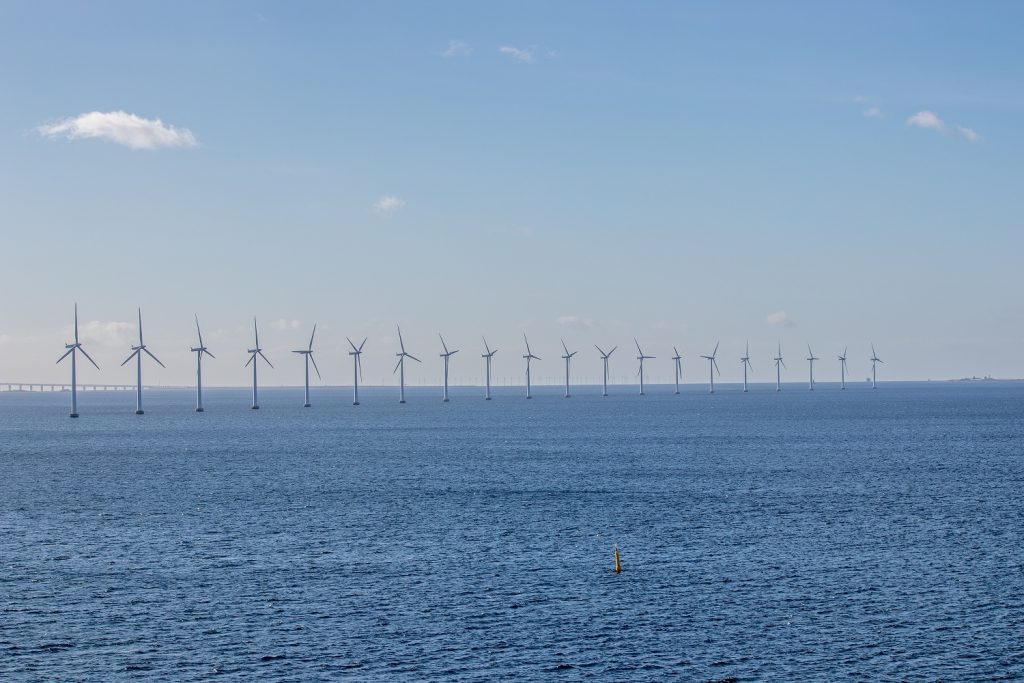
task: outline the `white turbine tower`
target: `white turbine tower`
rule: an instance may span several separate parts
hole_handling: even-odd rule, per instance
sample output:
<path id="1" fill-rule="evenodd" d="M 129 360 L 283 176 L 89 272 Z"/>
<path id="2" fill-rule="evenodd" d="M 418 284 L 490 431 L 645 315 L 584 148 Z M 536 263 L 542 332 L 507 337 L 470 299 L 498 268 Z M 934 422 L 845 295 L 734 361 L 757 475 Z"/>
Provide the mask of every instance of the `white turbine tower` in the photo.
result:
<path id="1" fill-rule="evenodd" d="M 526 361 L 526 399 L 532 399 L 531 390 L 531 360 L 541 360 L 541 358 L 534 355 L 530 349 L 526 335 L 524 333 L 524 340 L 527 352 L 523 357 Z"/>
<path id="2" fill-rule="evenodd" d="M 144 414 L 142 407 L 142 352 L 148 355 L 162 367 L 166 367 L 146 347 L 143 341 L 143 336 L 141 314 L 140 308 L 138 313 L 139 327 L 139 345 L 131 347 L 132 353 L 120 364 L 123 366 L 134 357 L 137 362 L 137 377 L 136 398 L 137 398 L 135 414 L 140 415 Z"/>
<path id="3" fill-rule="evenodd" d="M 845 376 L 848 371 L 847 362 L 847 355 L 848 347 L 846 347 L 843 354 L 837 357 L 840 362 L 841 368 L 841 390 L 845 390 Z"/>
<path id="4" fill-rule="evenodd" d="M 747 342 L 745 355 L 740 359 L 743 367 L 743 392 L 748 393 L 748 368 L 752 373 L 752 366 L 750 362 L 749 351 L 749 342 Z"/>
<path id="5" fill-rule="evenodd" d="M 609 359 L 612 354 L 617 348 L 617 346 L 613 347 L 610 351 L 606 353 L 599 347 L 595 345 L 595 347 L 599 352 L 603 361 L 603 391 L 602 396 L 607 397 L 609 392 L 607 390 L 609 374 Z"/>
<path id="6" fill-rule="evenodd" d="M 645 359 L 653 359 L 656 357 L 645 355 L 640 348 L 636 338 L 634 338 L 634 342 L 638 350 L 637 360 L 639 360 L 639 371 L 638 371 L 640 386 L 640 395 L 644 396 L 644 386 L 643 363 Z"/>
<path id="7" fill-rule="evenodd" d="M 246 368 L 251 363 L 253 367 L 252 404 L 251 409 L 259 409 L 258 398 L 258 383 L 257 370 L 258 362 L 257 357 L 261 358 L 272 368 L 274 367 L 263 353 L 258 341 L 258 329 L 256 319 L 254 316 L 254 331 L 255 347 L 247 350 L 250 355 L 249 361 L 245 365 Z"/>
<path id="8" fill-rule="evenodd" d="M 448 389 L 449 385 L 449 365 L 450 357 L 459 351 L 458 349 L 453 350 L 449 350 L 446 345 L 443 338 L 439 332 L 439 337 L 441 340 L 444 352 L 439 355 L 444 359 L 444 381 L 443 402 L 449 402 L 449 393 Z"/>
<path id="9" fill-rule="evenodd" d="M 317 366 L 313 357 L 313 341 L 315 336 L 316 324 L 314 324 L 308 348 L 300 350 L 295 350 L 292 352 L 304 356 L 305 366 L 304 403 L 304 407 L 310 407 L 309 388 L 309 366 L 311 361 L 318 378 L 322 379 Z"/>
<path id="10" fill-rule="evenodd" d="M 677 396 L 680 392 L 679 386 L 682 378 L 682 368 L 681 361 L 682 357 L 679 353 L 676 347 L 672 347 L 675 355 L 672 358 L 674 362 L 675 384 L 675 393 Z"/>
<path id="11" fill-rule="evenodd" d="M 77 306 L 76 302 L 74 310 L 74 342 L 70 344 L 65 344 L 66 352 L 55 362 L 58 364 L 65 358 L 70 355 L 71 359 L 71 409 L 70 418 L 76 418 L 80 417 L 77 411 L 77 388 L 76 365 L 76 357 L 78 350 L 99 370 L 98 366 L 92 358 L 86 352 L 79 341 Z"/>
<path id="12" fill-rule="evenodd" d="M 363 347 L 368 339 L 366 337 L 358 347 L 354 345 L 352 341 L 346 337 L 346 338 L 352 349 L 348 354 L 353 357 L 353 405 L 359 405 L 359 396 L 358 392 L 359 386 L 359 382 L 362 376 L 361 365 L 361 355 Z"/>
<path id="13" fill-rule="evenodd" d="M 578 351 L 569 352 L 563 340 L 561 340 L 565 354 L 561 356 L 565 361 L 565 398 L 569 398 L 571 396 L 570 391 L 570 365 L 571 359 Z"/>
<path id="14" fill-rule="evenodd" d="M 809 355 L 807 359 L 809 363 L 809 390 L 813 391 L 815 387 L 814 375 L 813 370 L 813 365 L 816 360 L 820 359 L 814 356 L 810 346 L 808 345 L 808 349 Z"/>
<path id="15" fill-rule="evenodd" d="M 877 388 L 876 377 L 876 364 L 885 362 L 878 358 L 872 343 L 871 347 L 872 349 L 872 357 L 869 359 L 872 363 L 872 387 L 873 389 Z"/>
<path id="16" fill-rule="evenodd" d="M 491 400 L 491 369 L 492 359 L 497 350 L 491 350 L 488 345 L 485 338 L 482 337 L 485 347 L 486 353 L 481 355 L 485 359 L 486 369 L 486 379 L 485 400 Z"/>
<path id="17" fill-rule="evenodd" d="M 398 330 L 401 351 L 395 354 L 399 359 L 392 373 L 400 371 L 400 403 L 405 404 L 404 367 L 405 358 L 408 357 L 417 362 L 421 362 L 420 360 L 405 351 L 404 344 L 401 333 L 400 328 L 396 326 Z"/>
<path id="18" fill-rule="evenodd" d="M 710 389 L 709 393 L 714 393 L 714 375 L 717 370 L 720 376 L 720 371 L 715 360 L 720 342 L 716 342 L 715 348 L 711 356 L 705 355 L 700 356 L 703 358 L 709 360 L 710 378 Z"/>
<path id="19" fill-rule="evenodd" d="M 774 359 L 774 363 L 777 371 L 777 392 L 781 390 L 781 368 L 785 366 L 781 352 L 781 345 L 779 345 L 777 355 Z"/>
<path id="20" fill-rule="evenodd" d="M 197 315 L 195 316 L 199 346 L 190 348 L 192 352 L 196 353 L 197 369 L 197 399 L 195 412 L 204 412 L 202 400 L 202 359 L 204 354 L 212 358 L 215 358 L 204 345 L 198 320 Z"/>

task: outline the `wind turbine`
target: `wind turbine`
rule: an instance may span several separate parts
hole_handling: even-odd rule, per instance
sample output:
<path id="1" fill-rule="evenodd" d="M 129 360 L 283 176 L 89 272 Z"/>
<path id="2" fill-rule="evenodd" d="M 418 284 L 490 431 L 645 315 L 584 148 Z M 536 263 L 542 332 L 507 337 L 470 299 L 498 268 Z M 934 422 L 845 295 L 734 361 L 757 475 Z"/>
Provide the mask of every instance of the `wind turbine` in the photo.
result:
<path id="1" fill-rule="evenodd" d="M 885 362 L 878 358 L 872 343 L 871 347 L 872 349 L 872 356 L 870 359 L 872 363 L 872 387 L 873 389 L 877 388 L 876 377 L 876 364 Z"/>
<path id="2" fill-rule="evenodd" d="M 638 374 L 640 382 L 640 395 L 644 396 L 644 386 L 643 363 L 644 359 L 654 359 L 655 357 L 645 355 L 640 348 L 636 338 L 633 339 L 638 350 L 638 354 L 637 359 L 640 361 Z"/>
<path id="3" fill-rule="evenodd" d="M 140 308 L 138 313 L 139 327 L 139 345 L 131 347 L 132 353 L 120 364 L 123 366 L 134 357 L 137 361 L 137 383 L 136 394 L 137 402 L 135 414 L 140 415 L 144 414 L 142 407 L 142 353 L 144 352 L 148 355 L 162 367 L 166 367 L 146 347 L 143 341 L 143 336 L 141 314 Z"/>
<path id="4" fill-rule="evenodd" d="M 444 383 L 443 402 L 449 402 L 448 384 L 449 380 L 449 362 L 451 356 L 458 352 L 458 349 L 450 351 L 447 347 L 442 336 L 438 334 L 445 352 L 439 355 L 444 358 Z"/>
<path id="5" fill-rule="evenodd" d="M 486 381 L 485 400 L 491 400 L 491 369 L 492 359 L 495 353 L 497 353 L 497 349 L 493 350 L 489 349 L 486 339 L 482 337 L 485 347 L 486 353 L 481 355 L 485 359 L 486 367 Z"/>
<path id="6" fill-rule="evenodd" d="M 774 359 L 777 372 L 777 392 L 781 390 L 781 367 L 786 367 L 784 363 L 783 358 L 781 352 L 781 344 L 779 344 L 778 349 L 777 355 Z"/>
<path id="7" fill-rule="evenodd" d="M 322 379 L 317 366 L 313 357 L 313 342 L 315 335 L 316 325 L 315 323 L 307 349 L 295 350 L 292 352 L 304 356 L 305 364 L 304 406 L 305 407 L 310 407 L 309 390 L 309 365 L 311 361 L 316 372 L 318 379 Z"/>
<path id="8" fill-rule="evenodd" d="M 353 357 L 353 405 L 359 405 L 359 396 L 358 394 L 359 382 L 362 376 L 361 365 L 361 355 L 363 347 L 368 339 L 366 337 L 363 341 L 357 348 L 351 340 L 345 337 L 353 350 L 347 353 Z"/>
<path id="9" fill-rule="evenodd" d="M 531 367 L 531 360 L 535 359 L 537 360 L 541 360 L 541 358 L 534 355 L 530 349 L 526 335 L 524 334 L 524 341 L 526 345 L 527 354 L 523 355 L 523 357 L 526 361 L 526 399 L 532 399 L 531 390 L 531 377 L 530 373 Z"/>
<path id="10" fill-rule="evenodd" d="M 749 342 L 747 342 L 745 355 L 740 359 L 743 367 L 743 392 L 748 393 L 748 383 L 747 379 L 748 369 L 752 372 L 752 366 L 750 362 L 749 351 Z"/>
<path id="11" fill-rule="evenodd" d="M 612 354 L 617 348 L 617 346 L 612 348 L 609 352 L 605 353 L 601 348 L 595 345 L 595 347 L 599 352 L 603 361 L 603 391 L 602 396 L 607 397 L 608 395 L 607 389 L 609 373 L 609 359 Z"/>
<path id="12" fill-rule="evenodd" d="M 195 412 L 204 412 L 202 401 L 202 368 L 201 370 L 202 359 L 204 354 L 214 358 L 213 354 L 208 351 L 203 342 L 197 316 L 196 314 L 196 323 L 199 345 L 191 348 L 192 352 L 196 353 L 197 369 L 197 402 Z"/>
<path id="13" fill-rule="evenodd" d="M 570 398 L 570 365 L 571 359 L 578 351 L 569 352 L 563 340 L 561 340 L 565 354 L 561 356 L 565 361 L 565 398 Z"/>
<path id="14" fill-rule="evenodd" d="M 78 418 L 77 405 L 76 355 L 79 350 L 99 371 L 98 366 L 92 358 L 86 352 L 79 341 L 77 306 L 76 302 L 74 310 L 74 342 L 71 344 L 65 344 L 66 352 L 55 362 L 58 364 L 65 358 L 70 355 L 71 359 L 71 418 Z"/>
<path id="15" fill-rule="evenodd" d="M 676 347 L 672 347 L 675 355 L 672 358 L 674 362 L 675 382 L 675 392 L 676 396 L 680 393 L 679 386 L 682 375 L 681 356 Z"/>
<path id="16" fill-rule="evenodd" d="M 404 364 L 406 356 L 418 362 L 422 362 L 419 359 L 406 352 L 404 346 L 404 342 L 401 335 L 400 327 L 396 326 L 398 330 L 401 351 L 395 354 L 399 359 L 392 373 L 400 371 L 400 403 L 405 404 L 404 371 Z"/>
<path id="17" fill-rule="evenodd" d="M 260 347 L 258 337 L 258 329 L 256 319 L 254 316 L 254 326 L 255 348 L 247 349 L 250 356 L 249 361 L 245 364 L 245 368 L 251 363 L 253 367 L 252 409 L 259 409 L 258 398 L 257 365 L 258 366 L 257 356 L 261 357 L 272 369 L 274 367 L 263 353 Z"/>
<path id="18" fill-rule="evenodd" d="M 813 363 L 817 360 L 819 360 L 819 358 L 813 356 L 813 351 L 812 353 L 811 348 L 808 343 L 808 349 L 809 355 L 807 359 L 809 363 L 809 390 L 813 391 L 815 386 L 813 371 Z"/>
<path id="19" fill-rule="evenodd" d="M 841 366 L 841 390 L 845 390 L 845 375 L 848 370 L 847 363 L 847 355 L 848 347 L 846 347 L 843 354 L 837 357 L 840 362 Z"/>
<path id="20" fill-rule="evenodd" d="M 720 371 L 715 360 L 720 342 L 716 342 L 715 348 L 713 352 L 710 356 L 704 355 L 700 356 L 703 358 L 709 360 L 710 378 L 710 393 L 714 393 L 714 375 L 717 370 L 720 376 Z"/>

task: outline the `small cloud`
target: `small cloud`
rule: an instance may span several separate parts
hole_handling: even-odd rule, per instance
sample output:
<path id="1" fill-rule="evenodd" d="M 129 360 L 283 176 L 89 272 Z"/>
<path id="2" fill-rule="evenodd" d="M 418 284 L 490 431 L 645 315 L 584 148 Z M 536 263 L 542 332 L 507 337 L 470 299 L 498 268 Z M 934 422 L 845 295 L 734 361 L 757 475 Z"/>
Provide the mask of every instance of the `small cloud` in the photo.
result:
<path id="1" fill-rule="evenodd" d="M 535 47 L 525 48 L 519 48 L 511 46 L 502 46 L 497 49 L 500 53 L 510 57 L 518 61 L 526 63 L 531 63 L 535 61 Z"/>
<path id="2" fill-rule="evenodd" d="M 94 320 L 79 326 L 80 338 L 83 343 L 92 342 L 105 346 L 112 346 L 119 347 L 134 344 L 137 340 L 137 328 L 135 323 L 115 321 L 102 322 Z M 64 331 L 66 337 L 70 339 L 73 335 L 73 328 L 69 325 Z"/>
<path id="3" fill-rule="evenodd" d="M 769 324 L 775 326 L 791 328 L 796 327 L 795 321 L 791 320 L 785 311 L 778 311 L 769 314 L 766 319 Z"/>
<path id="4" fill-rule="evenodd" d="M 875 106 L 871 106 L 863 111 L 863 116 L 869 118 L 882 118 L 883 115 L 879 107 Z"/>
<path id="5" fill-rule="evenodd" d="M 275 329 L 285 331 L 283 330 L 295 329 L 299 328 L 301 324 L 299 320 L 288 320 L 283 318 L 271 322 L 271 327 Z"/>
<path id="6" fill-rule="evenodd" d="M 591 321 L 575 315 L 563 315 L 556 318 L 556 323 L 561 326 L 577 330 L 586 330 L 590 329 L 594 326 Z"/>
<path id="7" fill-rule="evenodd" d="M 179 147 L 190 148 L 198 145 L 197 139 L 190 130 L 164 124 L 160 119 L 147 119 L 121 111 L 103 113 L 94 111 L 60 121 L 56 123 L 39 126 L 36 130 L 45 137 L 51 138 L 64 137 L 70 140 L 86 138 L 103 139 L 135 149 L 144 149 L 148 150 Z"/>
<path id="8" fill-rule="evenodd" d="M 971 129 L 960 125 L 951 125 L 947 123 L 931 111 L 923 110 L 912 116 L 907 119 L 907 125 L 921 128 L 934 130 L 948 137 L 958 137 L 971 142 L 977 142 L 981 140 L 981 136 Z"/>
<path id="9" fill-rule="evenodd" d="M 402 209 L 406 204 L 404 200 L 394 195 L 382 195 L 373 206 L 374 212 L 381 215 L 388 216 L 392 215 Z"/>
<path id="10" fill-rule="evenodd" d="M 447 48 L 441 53 L 443 57 L 449 58 L 469 56 L 473 51 L 471 46 L 464 42 L 456 40 L 450 40 Z"/>
<path id="11" fill-rule="evenodd" d="M 855 103 L 862 104 L 867 102 L 867 98 L 861 95 L 853 96 L 853 100 Z"/>
<path id="12" fill-rule="evenodd" d="M 0 344 L 7 344 L 12 343 L 16 340 L 12 335 L 6 334 L 0 334 Z"/>

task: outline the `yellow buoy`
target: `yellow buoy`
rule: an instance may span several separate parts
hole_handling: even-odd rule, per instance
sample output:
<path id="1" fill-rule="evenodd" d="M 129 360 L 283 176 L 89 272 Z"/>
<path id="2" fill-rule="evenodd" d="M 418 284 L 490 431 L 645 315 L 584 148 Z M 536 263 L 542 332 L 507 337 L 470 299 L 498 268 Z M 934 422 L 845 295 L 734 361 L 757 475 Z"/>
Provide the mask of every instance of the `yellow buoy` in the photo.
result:
<path id="1" fill-rule="evenodd" d="M 614 573 L 621 573 L 621 568 L 619 551 L 617 545 L 615 545 L 614 550 Z"/>

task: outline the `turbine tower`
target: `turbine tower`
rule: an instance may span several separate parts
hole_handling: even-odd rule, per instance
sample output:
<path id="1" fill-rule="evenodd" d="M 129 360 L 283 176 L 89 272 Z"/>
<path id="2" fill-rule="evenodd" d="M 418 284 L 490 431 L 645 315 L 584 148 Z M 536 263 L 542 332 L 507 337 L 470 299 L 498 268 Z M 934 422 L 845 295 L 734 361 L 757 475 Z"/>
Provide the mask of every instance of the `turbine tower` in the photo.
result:
<path id="1" fill-rule="evenodd" d="M 442 336 L 438 333 L 445 351 L 439 355 L 444 359 L 444 381 L 443 402 L 449 402 L 449 394 L 448 390 L 449 382 L 449 362 L 451 356 L 458 352 L 458 349 L 450 351 L 447 347 Z"/>
<path id="2" fill-rule="evenodd" d="M 872 357 L 869 359 L 872 363 L 872 389 L 877 388 L 876 375 L 876 364 L 885 362 L 878 358 L 872 343 L 871 347 L 872 349 Z"/>
<path id="3" fill-rule="evenodd" d="M 310 407 L 309 388 L 309 366 L 311 361 L 318 378 L 322 379 L 317 366 L 313 357 L 313 341 L 315 336 L 316 326 L 315 323 L 313 329 L 309 343 L 308 348 L 292 352 L 304 356 L 305 366 L 304 403 L 304 407 Z"/>
<path id="4" fill-rule="evenodd" d="M 347 353 L 353 357 L 353 405 L 359 405 L 359 397 L 358 392 L 359 386 L 359 382 L 362 376 L 361 365 L 361 355 L 363 347 L 368 339 L 365 337 L 363 341 L 357 348 L 351 340 L 345 337 L 353 350 Z"/>
<path id="5" fill-rule="evenodd" d="M 603 361 L 603 391 L 602 396 L 607 397 L 609 392 L 607 390 L 609 374 L 609 359 L 612 354 L 617 348 L 617 346 L 613 347 L 610 351 L 606 353 L 599 347 L 595 345 L 595 347 L 599 352 Z"/>
<path id="6" fill-rule="evenodd" d="M 78 418 L 77 404 L 76 356 L 79 350 L 99 371 L 98 366 L 92 358 L 87 354 L 79 340 L 77 308 L 77 302 L 74 309 L 74 342 L 71 344 L 65 344 L 66 352 L 55 362 L 58 364 L 65 358 L 70 355 L 71 359 L 71 418 Z"/>
<path id="7" fill-rule="evenodd" d="M 195 412 L 204 412 L 202 400 L 202 359 L 204 354 L 214 358 L 213 354 L 208 351 L 203 342 L 197 316 L 195 316 L 199 346 L 190 348 L 192 352 L 196 353 L 197 371 L 197 395 Z"/>
<path id="8" fill-rule="evenodd" d="M 779 343 L 777 355 L 774 359 L 777 372 L 777 392 L 781 390 L 781 367 L 786 367 L 784 363 L 783 358 L 781 352 L 781 346 Z"/>
<path id="9" fill-rule="evenodd" d="M 527 352 L 523 357 L 526 361 L 526 399 L 532 399 L 531 390 L 531 376 L 530 372 L 531 368 L 531 360 L 541 360 L 541 358 L 534 355 L 530 349 L 526 335 L 524 334 L 524 340 Z"/>
<path id="10" fill-rule="evenodd" d="M 481 355 L 485 359 L 486 369 L 486 379 L 485 400 L 491 400 L 491 369 L 492 359 L 495 353 L 497 353 L 497 349 L 493 350 L 489 349 L 486 339 L 482 337 L 485 347 L 486 353 Z"/>
<path id="11" fill-rule="evenodd" d="M 703 358 L 709 360 L 710 380 L 710 389 L 709 393 L 714 393 L 714 375 L 717 370 L 720 376 L 720 371 L 715 360 L 720 342 L 716 342 L 715 348 L 713 352 L 710 356 L 704 355 L 700 356 Z"/>
<path id="12" fill-rule="evenodd" d="M 747 378 L 748 372 L 748 368 L 752 373 L 752 366 L 750 362 L 749 351 L 749 342 L 747 342 L 745 355 L 740 359 L 743 367 L 743 392 L 748 393 L 748 382 Z"/>
<path id="13" fill-rule="evenodd" d="M 144 414 L 142 407 L 142 352 L 148 355 L 162 367 L 165 367 L 162 362 L 158 359 L 148 350 L 143 341 L 143 336 L 141 314 L 140 308 L 138 313 L 139 327 L 139 345 L 131 347 L 132 353 L 120 364 L 123 366 L 134 357 L 137 362 L 137 377 L 136 398 L 137 398 L 135 414 L 140 415 Z"/>
<path id="14" fill-rule="evenodd" d="M 840 362 L 841 368 L 841 390 L 845 390 L 845 375 L 848 371 L 847 362 L 847 355 L 848 347 L 846 347 L 843 354 L 837 357 Z"/>
<path id="15" fill-rule="evenodd" d="M 565 354 L 561 356 L 565 361 L 565 398 L 570 398 L 570 365 L 571 359 L 578 351 L 569 352 L 563 340 L 561 340 Z"/>
<path id="16" fill-rule="evenodd" d="M 813 391 L 815 387 L 814 377 L 813 370 L 813 363 L 817 360 L 819 360 L 819 358 L 813 356 L 813 353 L 808 343 L 808 349 L 809 355 L 807 359 L 809 363 L 809 390 Z"/>
<path id="17" fill-rule="evenodd" d="M 680 392 L 679 386 L 682 375 L 681 356 L 676 347 L 672 347 L 675 355 L 672 358 L 674 362 L 675 382 L 675 393 L 677 396 Z"/>
<path id="18" fill-rule="evenodd" d="M 400 327 L 396 326 L 398 330 L 401 351 L 396 354 L 398 361 L 393 372 L 400 372 L 400 403 L 405 404 L 404 367 L 405 358 L 408 357 L 417 362 L 421 362 L 419 359 L 406 352 L 404 346 L 404 342 L 400 331 Z"/>
<path id="19" fill-rule="evenodd" d="M 637 360 L 639 360 L 639 370 L 638 372 L 640 384 L 640 395 L 644 396 L 644 386 L 643 363 L 645 359 L 654 359 L 655 357 L 645 355 L 640 348 L 636 338 L 633 339 L 638 350 Z"/>
<path id="20" fill-rule="evenodd" d="M 255 347 L 247 350 L 250 355 L 249 361 L 245 365 L 246 368 L 251 363 L 253 367 L 252 410 L 259 409 L 258 398 L 258 392 L 257 369 L 258 363 L 257 356 L 261 358 L 272 368 L 274 367 L 263 353 L 260 347 L 258 337 L 258 329 L 256 319 L 254 316 L 254 329 Z"/>

